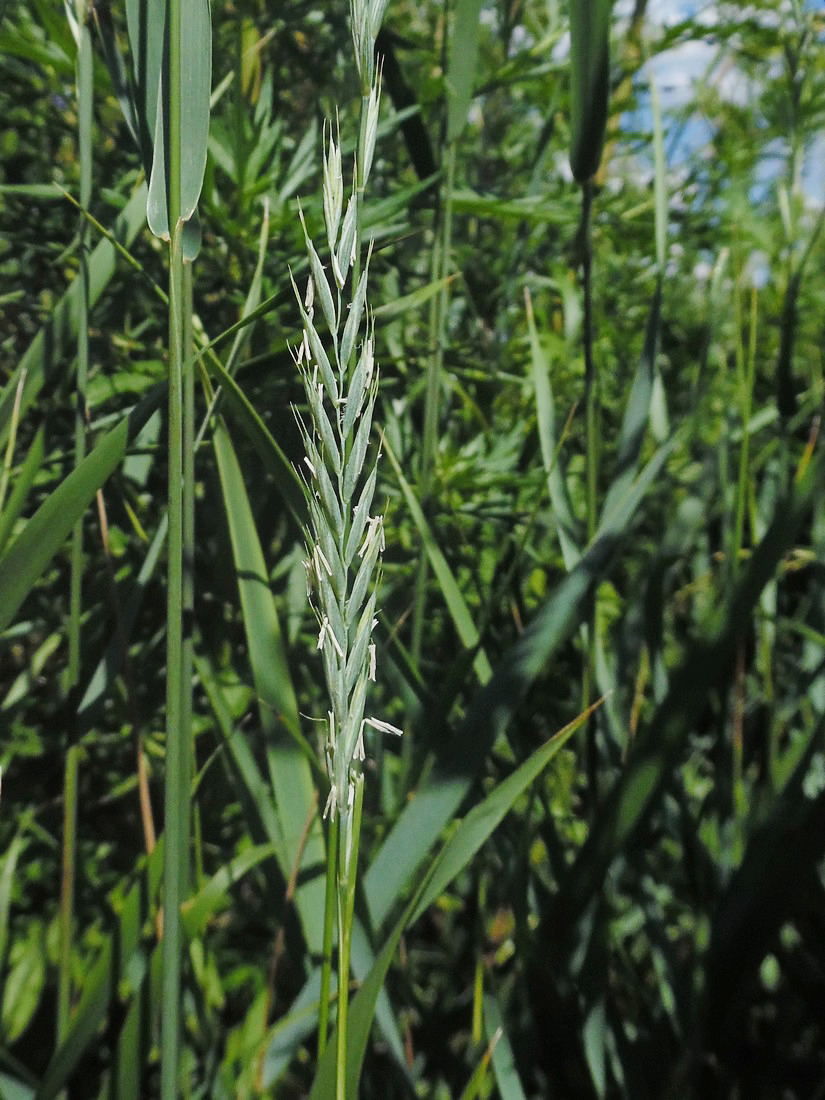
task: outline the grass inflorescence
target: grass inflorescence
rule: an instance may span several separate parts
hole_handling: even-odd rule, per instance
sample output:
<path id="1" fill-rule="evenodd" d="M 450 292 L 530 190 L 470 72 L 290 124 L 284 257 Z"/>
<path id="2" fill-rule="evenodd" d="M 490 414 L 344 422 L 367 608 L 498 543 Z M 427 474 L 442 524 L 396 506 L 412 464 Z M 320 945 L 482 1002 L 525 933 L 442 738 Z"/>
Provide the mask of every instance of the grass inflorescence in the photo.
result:
<path id="1" fill-rule="evenodd" d="M 825 79 L 822 17 L 813 4 L 770 0 L 667 20 L 660 5 L 341 0 L 340 4 L 127 0 L 122 3 L 0 3 L 0 679 L 0 1096 L 271 1100 L 412 1096 L 808 1100 L 821 1091 L 825 1029 L 818 1007 L 825 814 L 825 511 L 822 447 L 825 210 L 818 190 Z M 669 76 L 688 56 L 708 63 L 691 88 Z"/>

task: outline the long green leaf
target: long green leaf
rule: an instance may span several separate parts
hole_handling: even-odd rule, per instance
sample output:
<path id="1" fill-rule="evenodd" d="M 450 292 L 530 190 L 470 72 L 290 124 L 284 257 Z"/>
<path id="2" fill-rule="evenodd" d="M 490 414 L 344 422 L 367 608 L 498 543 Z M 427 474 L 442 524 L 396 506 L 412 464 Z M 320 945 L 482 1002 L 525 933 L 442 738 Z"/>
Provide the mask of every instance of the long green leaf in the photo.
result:
<path id="1" fill-rule="evenodd" d="M 15 523 L 21 513 L 34 478 L 41 466 L 44 458 L 44 445 L 45 433 L 42 426 L 36 434 L 24 461 L 15 476 L 12 491 L 0 514 L 0 554 L 5 548 Z"/>
<path id="2" fill-rule="evenodd" d="M 182 32 L 180 46 L 181 102 L 180 218 L 187 222 L 195 212 L 202 186 L 206 162 L 210 111 L 211 75 L 211 18 L 208 0 L 181 0 Z M 164 138 L 168 119 L 169 90 L 161 76 L 157 100 L 162 109 L 156 116 L 152 163 L 147 208 L 147 220 L 153 233 L 165 239 L 169 238 L 169 215 L 167 204 L 170 165 Z"/>
<path id="3" fill-rule="evenodd" d="M 562 470 L 558 462 L 552 391 L 550 381 L 550 364 L 539 339 L 529 293 L 525 291 L 526 310 L 532 362 L 540 446 L 547 480 L 552 512 L 552 518 L 556 525 L 565 566 L 569 570 L 573 568 L 581 556 L 580 539 Z"/>
<path id="4" fill-rule="evenodd" d="M 361 1069 L 378 996 L 404 930 L 432 904 L 470 861 L 498 826 L 520 796 L 541 773 L 587 716 L 582 715 L 536 751 L 462 820 L 445 843 L 388 937 L 373 967 L 350 1006 L 347 1058 L 347 1095 L 357 1096 Z M 322 1057 L 310 1095 L 310 1100 L 324 1100 L 333 1094 L 335 1063 L 335 1044 L 331 1042 Z"/>
<path id="5" fill-rule="evenodd" d="M 154 388 L 140 404 L 99 442 L 91 453 L 64 480 L 44 502 L 0 560 L 0 632 L 7 628 L 25 598 L 63 544 L 77 519 L 81 516 L 97 491 L 122 461 L 130 445 L 162 400 L 166 386 L 161 385 Z"/>
<path id="6" fill-rule="evenodd" d="M 442 278 L 434 280 L 422 286 L 407 294 L 384 303 L 372 310 L 372 314 L 377 324 L 388 323 L 410 312 L 415 312 L 450 285 L 456 276 L 452 274 Z"/>
<path id="7" fill-rule="evenodd" d="M 9 929 L 9 917 L 10 913 L 12 889 L 19 859 L 29 841 L 22 832 L 18 832 L 13 839 L 4 855 L 0 869 L 0 972 L 2 972 L 5 960 Z"/>
<path id="8" fill-rule="evenodd" d="M 158 109 L 158 90 L 160 86 L 166 18 L 166 0 L 125 0 L 127 29 L 132 61 L 133 91 L 140 149 L 147 178 L 151 172 L 155 128 Z"/>
<path id="9" fill-rule="evenodd" d="M 475 778 L 497 736 L 505 730 L 517 706 L 554 653 L 584 621 L 592 591 L 605 574 L 643 496 L 656 479 L 675 443 L 660 449 L 625 496 L 622 506 L 606 522 L 573 571 L 567 575 L 497 668 L 491 681 L 476 695 L 462 725 L 433 764 L 431 773 L 401 814 L 366 873 L 364 883 L 373 926 L 379 928 L 401 896 L 406 886 L 427 858 L 440 832 L 455 814 Z"/>
<path id="10" fill-rule="evenodd" d="M 658 278 L 647 322 L 644 344 L 626 406 L 619 439 L 614 476 L 602 506 L 602 518 L 609 517 L 611 512 L 620 502 L 636 474 L 651 412 L 651 404 L 654 392 L 655 373 L 661 327 L 661 301 L 662 285 Z"/>
<path id="11" fill-rule="evenodd" d="M 579 184 L 588 181 L 598 170 L 604 142 L 608 109 L 610 65 L 609 38 L 612 0 L 569 0 L 571 41 L 570 51 L 571 71 L 571 134 L 570 163 L 574 178 Z"/>
<path id="12" fill-rule="evenodd" d="M 307 759 L 288 730 L 299 730 L 298 707 L 288 667 L 282 634 L 273 597 L 269 587 L 264 558 L 242 476 L 228 432 L 220 421 L 213 439 L 232 545 L 253 677 L 260 706 L 261 721 L 267 740 L 267 752 L 284 845 L 281 868 L 287 879 L 298 856 L 305 823 L 315 804 L 315 791 Z M 320 953 L 322 947 L 324 896 L 323 869 L 325 865 L 323 837 L 317 815 L 309 833 L 300 866 L 304 877 L 294 896 L 310 953 Z"/>
<path id="13" fill-rule="evenodd" d="M 492 1056 L 493 1069 L 501 1100 L 526 1100 L 526 1096 L 517 1071 L 513 1052 L 506 1029 L 504 1017 L 498 998 L 488 992 L 483 998 L 484 1020 L 485 1031 L 488 1039 L 491 1043 L 497 1033 L 500 1037 L 494 1048 Z"/>
<path id="14" fill-rule="evenodd" d="M 478 32 L 481 0 L 458 0 L 455 12 L 455 20 L 451 43 L 450 59 L 446 80 L 448 107 L 447 142 L 454 141 L 464 128 L 472 95 L 478 51 Z"/>
<path id="15" fill-rule="evenodd" d="M 35 1090 L 31 1087 L 19 1081 L 4 1073 L 0 1073 L 0 1097 L 3 1100 L 32 1100 L 35 1096 Z"/>
<path id="16" fill-rule="evenodd" d="M 203 935 L 208 922 L 224 901 L 230 888 L 252 869 L 275 854 L 276 848 L 271 842 L 246 849 L 234 858 L 229 860 L 202 886 L 200 890 L 185 902 L 182 907 L 182 922 L 188 937 L 192 939 Z"/>

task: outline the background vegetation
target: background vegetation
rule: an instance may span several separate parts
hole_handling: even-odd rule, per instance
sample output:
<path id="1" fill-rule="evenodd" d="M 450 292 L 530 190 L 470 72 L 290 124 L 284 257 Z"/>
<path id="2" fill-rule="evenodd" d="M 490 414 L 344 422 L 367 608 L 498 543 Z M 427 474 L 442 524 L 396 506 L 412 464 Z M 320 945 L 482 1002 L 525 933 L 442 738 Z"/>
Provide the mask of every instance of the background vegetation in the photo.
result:
<path id="1" fill-rule="evenodd" d="M 377 492 L 388 538 L 379 602 L 377 711 L 406 734 L 369 743 L 353 968 L 366 994 L 353 997 L 351 1028 L 367 1043 L 360 1095 L 368 1097 L 825 1097 L 825 601 L 825 503 L 818 431 L 823 398 L 825 23 L 817 5 L 779 0 L 714 5 L 615 4 L 606 143 L 593 190 L 589 234 L 569 165 L 571 81 L 567 7 L 550 0 L 447 5 L 391 0 L 378 46 L 384 57 L 382 122 L 364 217 L 374 242 L 370 286 L 382 380 L 376 419 L 383 432 Z M 90 8 L 92 120 L 77 107 L 77 43 L 63 9 L 47 0 L 0 3 L 0 451 L 4 456 L 0 502 L 0 1097 L 154 1097 L 158 1087 L 165 679 L 166 377 L 165 251 L 146 230 L 143 170 L 110 75 L 126 29 L 120 4 Z M 329 1096 L 315 1070 L 324 855 L 318 812 L 328 792 L 318 729 L 327 707 L 305 587 L 300 502 L 288 469 L 303 453 L 291 407 L 303 394 L 288 348 L 301 331 L 289 275 L 307 272 L 298 197 L 313 233 L 321 227 L 321 128 L 338 108 L 345 153 L 354 147 L 360 101 L 344 4 L 215 2 L 212 115 L 194 284 L 195 342 L 217 341 L 198 361 L 191 885 L 184 905 L 183 1092 L 196 1097 Z M 71 528 L 82 515 L 84 556 L 76 655 L 71 655 Z M 80 435 L 91 459 L 75 472 L 78 332 L 88 332 L 88 372 Z M 592 329 L 593 431 L 587 432 L 584 337 Z M 90 136 L 92 183 L 85 197 L 77 140 Z M 688 95 L 677 95 L 683 63 L 702 62 Z M 547 739 L 603 699 L 564 744 Z M 254 323 L 216 340 L 256 309 Z"/>

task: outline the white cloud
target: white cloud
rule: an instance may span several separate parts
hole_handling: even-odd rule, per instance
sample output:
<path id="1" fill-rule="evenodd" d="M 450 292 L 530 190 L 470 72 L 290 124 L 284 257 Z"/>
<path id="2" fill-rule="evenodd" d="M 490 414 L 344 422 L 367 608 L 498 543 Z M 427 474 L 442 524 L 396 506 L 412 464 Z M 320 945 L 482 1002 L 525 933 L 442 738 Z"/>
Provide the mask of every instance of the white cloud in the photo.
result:
<path id="1" fill-rule="evenodd" d="M 664 108 L 673 108 L 682 106 L 693 98 L 696 83 L 706 75 L 713 61 L 717 47 L 700 40 L 689 40 L 657 55 L 644 67 L 652 72 Z"/>

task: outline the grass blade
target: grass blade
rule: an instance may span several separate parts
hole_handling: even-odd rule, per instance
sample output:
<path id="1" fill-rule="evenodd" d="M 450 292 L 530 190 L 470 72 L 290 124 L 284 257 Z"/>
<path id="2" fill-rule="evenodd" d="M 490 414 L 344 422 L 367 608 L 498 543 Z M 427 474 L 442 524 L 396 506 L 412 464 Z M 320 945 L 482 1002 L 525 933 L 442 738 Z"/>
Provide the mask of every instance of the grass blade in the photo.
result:
<path id="1" fill-rule="evenodd" d="M 587 716 L 586 712 L 537 750 L 489 795 L 469 812 L 445 843 L 388 937 L 371 970 L 350 1006 L 347 1063 L 347 1095 L 357 1096 L 361 1069 L 378 996 L 401 937 L 406 927 L 421 916 L 469 862 L 497 827 L 517 799 L 542 772 Z M 335 1069 L 334 1044 L 330 1044 L 322 1058 L 310 1095 L 310 1100 L 322 1100 L 330 1095 Z"/>
<path id="2" fill-rule="evenodd" d="M 158 386 L 151 391 L 132 412 L 104 437 L 84 460 L 44 502 L 0 559 L 0 632 L 6 629 L 31 589 L 63 544 L 77 519 L 84 511 L 98 490 L 123 459 L 130 445 L 162 400 L 165 386 Z"/>
<path id="3" fill-rule="evenodd" d="M 182 32 L 178 49 L 179 67 L 174 78 L 180 80 L 180 87 L 173 90 L 166 83 L 164 74 L 154 86 L 154 93 L 163 110 L 155 113 L 154 137 L 152 152 L 147 209 L 147 221 L 154 235 L 168 240 L 170 236 L 170 216 L 172 175 L 175 171 L 171 154 L 167 152 L 165 135 L 168 127 L 169 141 L 173 141 L 170 112 L 173 96 L 177 96 L 180 107 L 179 216 L 185 223 L 194 215 L 202 187 L 207 151 L 210 111 L 211 75 L 211 19 L 208 0 L 180 0 Z M 147 85 L 147 98 L 153 94 L 153 86 Z"/>
<path id="4" fill-rule="evenodd" d="M 15 476 L 13 488 L 0 514 L 0 554 L 5 549 L 15 524 L 23 509 L 30 488 L 43 463 L 45 432 L 42 426 L 37 432 L 25 459 Z"/>
<path id="5" fill-rule="evenodd" d="M 540 446 L 547 479 L 553 519 L 556 524 L 563 558 L 568 571 L 573 568 L 581 556 L 580 540 L 563 473 L 559 466 L 554 421 L 553 399 L 550 383 L 550 366 L 538 337 L 529 290 L 525 289 L 525 301 L 532 362 Z"/>
<path id="6" fill-rule="evenodd" d="M 427 857 L 441 831 L 459 808 L 496 737 L 504 731 L 518 704 L 553 654 L 583 622 L 593 591 L 606 572 L 644 494 L 660 472 L 674 444 L 659 450 L 626 496 L 621 509 L 606 523 L 572 572 L 568 574 L 505 657 L 488 684 L 476 695 L 460 728 L 434 763 L 427 781 L 403 810 L 365 875 L 366 894 L 373 926 L 380 927 L 412 878 Z"/>
<path id="7" fill-rule="evenodd" d="M 269 588 L 264 558 L 237 458 L 225 427 L 220 423 L 213 438 L 235 562 L 250 658 L 262 723 L 267 741 L 270 772 L 285 849 L 281 871 L 287 878 L 297 856 L 303 826 L 314 800 L 314 789 L 308 761 L 285 728 L 285 723 L 295 730 L 299 729 L 298 707 L 287 663 L 283 640 L 274 600 Z M 323 938 L 323 892 L 324 844 L 320 821 L 316 819 L 305 847 L 301 863 L 302 873 L 306 878 L 296 891 L 295 899 L 309 950 L 320 955 Z"/>
<path id="8" fill-rule="evenodd" d="M 570 53 L 571 69 L 571 130 L 570 163 L 574 178 L 579 183 L 585 183 L 594 176 L 599 167 L 604 141 L 608 110 L 610 65 L 609 38 L 612 0 L 570 0 L 569 6 L 571 39 Z"/>
<path id="9" fill-rule="evenodd" d="M 505 1027 L 504 1018 L 498 997 L 488 993 L 483 997 L 485 1031 L 492 1048 L 492 1057 L 493 1069 L 501 1100 L 526 1100 L 526 1096 L 519 1077 L 512 1048 Z"/>
<path id="10" fill-rule="evenodd" d="M 0 868 L 0 973 L 4 967 L 9 930 L 9 920 L 12 890 L 18 862 L 28 842 L 22 831 L 18 831 L 8 848 L 3 858 Z"/>
<path id="11" fill-rule="evenodd" d="M 0 1095 L 5 1100 L 32 1100 L 35 1096 L 35 1092 L 33 1088 L 15 1079 L 4 1073 L 0 1073 Z"/>
<path id="12" fill-rule="evenodd" d="M 478 51 L 478 31 L 481 0 L 458 0 L 455 11 L 455 21 L 451 41 L 450 60 L 446 76 L 447 99 L 447 143 L 452 142 L 458 137 L 466 124 L 468 110 L 472 96 Z"/>
<path id="13" fill-rule="evenodd" d="M 612 511 L 620 502 L 636 474 L 649 421 L 654 391 L 656 364 L 661 328 L 661 305 L 662 283 L 659 277 L 647 321 L 644 344 L 625 410 L 620 434 L 613 480 L 606 494 L 601 513 L 602 521 L 608 520 Z"/>

